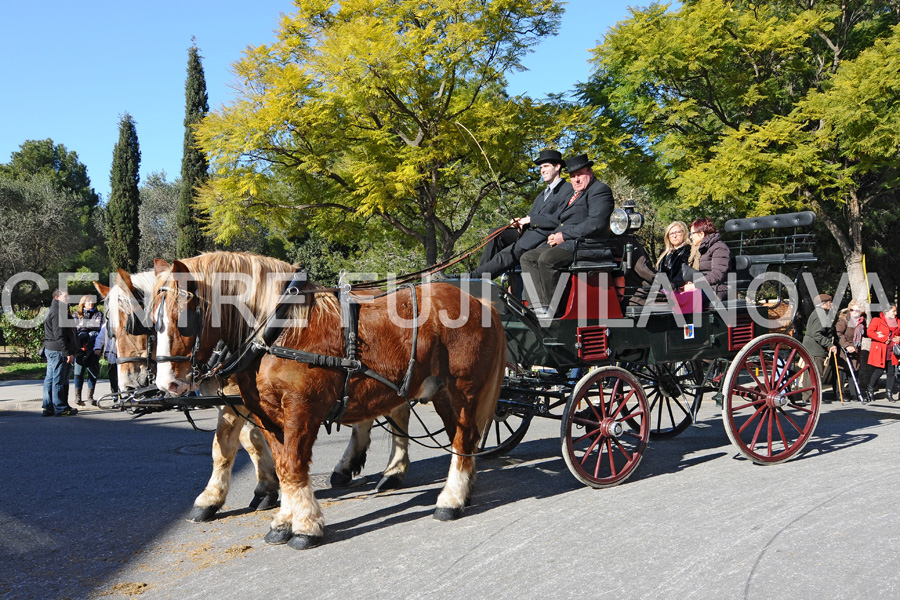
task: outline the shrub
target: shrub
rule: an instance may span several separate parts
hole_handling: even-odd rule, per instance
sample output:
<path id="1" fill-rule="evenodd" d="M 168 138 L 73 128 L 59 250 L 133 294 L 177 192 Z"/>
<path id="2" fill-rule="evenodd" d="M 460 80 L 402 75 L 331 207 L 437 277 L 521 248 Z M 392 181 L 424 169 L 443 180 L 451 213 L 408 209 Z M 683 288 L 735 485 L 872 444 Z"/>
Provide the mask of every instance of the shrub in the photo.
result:
<path id="1" fill-rule="evenodd" d="M 0 317 L 0 326 L 7 346 L 15 347 L 22 357 L 38 361 L 40 350 L 43 344 L 43 329 L 41 325 L 29 328 L 20 327 L 13 324 L 8 313 L 4 312 Z M 19 320 L 31 320 L 36 318 L 40 311 L 31 309 L 19 309 L 12 314 Z"/>

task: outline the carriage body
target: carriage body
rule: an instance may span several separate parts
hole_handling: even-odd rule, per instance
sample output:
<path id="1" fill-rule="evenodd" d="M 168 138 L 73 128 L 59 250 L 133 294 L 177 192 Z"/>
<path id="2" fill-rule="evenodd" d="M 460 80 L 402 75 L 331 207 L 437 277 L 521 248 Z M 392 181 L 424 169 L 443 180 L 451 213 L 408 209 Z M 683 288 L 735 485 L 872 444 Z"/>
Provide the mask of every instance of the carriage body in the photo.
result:
<path id="1" fill-rule="evenodd" d="M 758 464 L 780 463 L 796 456 L 810 439 L 819 416 L 820 377 L 804 347 L 792 336 L 772 331 L 791 327 L 770 318 L 771 303 L 757 302 L 755 291 L 762 278 L 778 281 L 775 305 L 786 303 L 785 288 L 798 283 L 806 265 L 816 260 L 811 250 L 813 236 L 799 231 L 815 222 L 814 212 L 728 221 L 723 230 L 740 237 L 730 242 L 737 267 L 731 275 L 730 298 L 722 303 L 683 310 L 674 301 L 627 307 L 628 289 L 622 298 L 621 276 L 627 259 L 573 265 L 560 318 L 541 321 L 514 296 L 490 282 L 470 282 L 483 287 L 472 294 L 490 297 L 506 327 L 509 369 L 493 428 L 483 438 L 483 451 L 507 453 L 520 441 L 534 416 L 560 419 L 562 452 L 572 473 L 588 486 L 605 487 L 623 482 L 637 466 L 650 437 L 666 438 L 679 434 L 695 421 L 703 395 L 711 393 L 721 410 L 727 433 L 741 454 Z M 788 233 L 761 234 L 765 231 L 789 228 Z"/>

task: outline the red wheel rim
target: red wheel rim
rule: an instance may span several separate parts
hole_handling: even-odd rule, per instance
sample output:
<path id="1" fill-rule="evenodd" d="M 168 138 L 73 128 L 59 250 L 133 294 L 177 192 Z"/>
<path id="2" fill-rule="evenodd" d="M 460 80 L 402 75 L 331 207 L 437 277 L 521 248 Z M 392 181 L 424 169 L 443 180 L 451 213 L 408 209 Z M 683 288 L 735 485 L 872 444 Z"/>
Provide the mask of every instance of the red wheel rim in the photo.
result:
<path id="1" fill-rule="evenodd" d="M 620 369 L 608 368 L 592 373 L 588 381 L 578 386 L 571 400 L 563 423 L 564 455 L 567 463 L 575 476 L 585 483 L 594 487 L 608 487 L 620 483 L 632 474 L 642 458 L 649 436 L 649 413 L 642 389 L 628 373 Z"/>
<path id="2" fill-rule="evenodd" d="M 792 338 L 780 335 L 769 335 L 755 340 L 740 352 L 729 370 L 725 383 L 725 402 L 723 414 L 728 435 L 743 455 L 758 463 L 773 463 L 785 461 L 799 453 L 811 437 L 817 423 L 819 413 L 820 385 L 819 375 L 808 353 L 802 345 Z"/>

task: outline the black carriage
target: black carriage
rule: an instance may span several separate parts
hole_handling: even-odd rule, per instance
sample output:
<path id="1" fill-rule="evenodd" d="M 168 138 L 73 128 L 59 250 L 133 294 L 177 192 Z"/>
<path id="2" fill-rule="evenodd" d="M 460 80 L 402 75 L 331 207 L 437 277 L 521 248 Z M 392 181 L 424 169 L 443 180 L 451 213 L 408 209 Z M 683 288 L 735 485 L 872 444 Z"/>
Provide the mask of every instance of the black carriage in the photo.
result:
<path id="1" fill-rule="evenodd" d="M 696 295 L 693 306 L 681 306 L 665 291 L 651 290 L 651 296 L 667 299 L 629 307 L 629 296 L 636 291 L 623 286 L 631 261 L 631 243 L 622 243 L 622 257 L 600 262 L 573 264 L 560 318 L 542 321 L 504 286 L 485 281 L 461 281 L 459 285 L 474 295 L 489 296 L 504 321 L 508 342 L 508 371 L 494 420 L 483 436 L 480 451 L 491 456 L 509 452 L 522 440 L 534 416 L 560 420 L 562 454 L 572 474 L 586 485 L 599 488 L 620 484 L 636 470 L 650 438 L 675 437 L 695 421 L 702 400 L 708 392 L 720 407 L 728 436 L 742 455 L 759 464 L 779 463 L 794 458 L 811 438 L 818 420 L 820 405 L 820 377 L 803 344 L 789 334 L 792 313 L 778 322 L 775 309 L 788 305 L 787 290 L 794 310 L 799 302 L 793 293 L 807 265 L 815 261 L 812 235 L 802 232 L 816 221 L 814 212 L 731 220 L 724 225 L 735 260 L 735 271 L 731 273 L 729 299 L 720 303 L 705 303 Z M 631 211 L 618 209 L 619 231 L 627 233 Z M 778 296 L 771 303 L 758 302 L 761 287 Z"/>

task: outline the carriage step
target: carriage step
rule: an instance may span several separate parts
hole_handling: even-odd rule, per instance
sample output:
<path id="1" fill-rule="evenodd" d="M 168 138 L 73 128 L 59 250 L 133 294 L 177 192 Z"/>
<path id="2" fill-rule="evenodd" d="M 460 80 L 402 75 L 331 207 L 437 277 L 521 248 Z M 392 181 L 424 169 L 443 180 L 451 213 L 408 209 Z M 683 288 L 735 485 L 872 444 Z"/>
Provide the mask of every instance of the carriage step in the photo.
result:
<path id="1" fill-rule="evenodd" d="M 696 423 L 696 422 L 691 424 L 691 426 L 700 429 L 704 429 L 709 428 L 712 426 L 710 424 L 706 423 Z"/>

